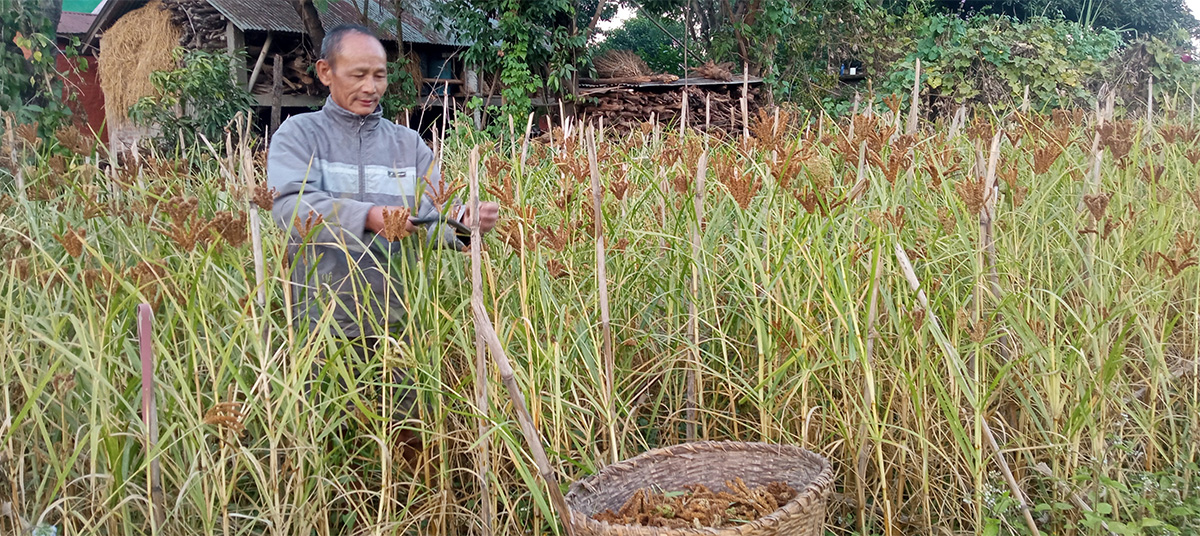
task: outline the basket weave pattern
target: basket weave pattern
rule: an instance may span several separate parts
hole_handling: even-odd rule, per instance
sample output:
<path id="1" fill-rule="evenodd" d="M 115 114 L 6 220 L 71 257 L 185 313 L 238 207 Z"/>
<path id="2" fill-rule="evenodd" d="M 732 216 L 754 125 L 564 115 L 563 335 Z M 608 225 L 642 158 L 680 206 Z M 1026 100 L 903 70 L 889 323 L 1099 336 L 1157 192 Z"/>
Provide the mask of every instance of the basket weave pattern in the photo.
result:
<path id="1" fill-rule="evenodd" d="M 608 466 L 597 473 L 572 485 L 566 499 L 571 511 L 571 521 L 578 536 L 667 536 L 690 535 L 751 536 L 821 536 L 824 524 L 826 496 L 832 481 L 832 470 L 827 460 L 818 455 L 795 446 L 736 442 L 695 442 L 650 451 L 625 461 Z M 685 485 L 701 484 L 715 491 L 726 490 L 724 483 L 739 477 L 751 488 L 781 481 L 797 490 L 797 496 L 776 511 L 753 522 L 721 528 L 698 528 L 676 529 L 635 525 L 616 525 L 591 519 L 592 515 L 610 509 L 616 512 L 638 489 L 654 486 L 664 491 L 682 490 Z"/>

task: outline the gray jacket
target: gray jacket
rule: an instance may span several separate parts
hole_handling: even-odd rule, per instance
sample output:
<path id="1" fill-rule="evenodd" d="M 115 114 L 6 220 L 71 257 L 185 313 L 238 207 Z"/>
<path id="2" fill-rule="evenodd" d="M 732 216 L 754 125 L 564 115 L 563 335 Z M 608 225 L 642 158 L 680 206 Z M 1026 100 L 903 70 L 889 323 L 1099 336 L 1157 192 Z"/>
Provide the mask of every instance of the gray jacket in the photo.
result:
<path id="1" fill-rule="evenodd" d="M 283 122 L 271 140 L 267 166 L 268 186 L 277 190 L 272 215 L 277 224 L 290 232 L 289 255 L 292 260 L 293 305 L 297 320 L 313 323 L 328 313 L 345 337 L 372 336 L 403 323 L 404 313 L 401 287 L 389 273 L 397 273 L 399 264 L 414 261 L 421 246 L 416 236 L 393 243 L 363 228 L 369 210 L 376 205 L 408 206 L 416 218 L 437 214 L 427 192 L 442 190 L 441 176 L 431 151 L 416 132 L 383 119 L 380 109 L 366 117 L 353 114 L 328 99 L 320 111 L 296 115 Z M 424 234 L 433 243 L 456 248 L 464 246 L 451 227 L 436 223 L 428 225 Z M 304 238 L 298 233 L 311 213 L 320 214 L 324 223 Z M 417 204 L 417 192 L 425 192 Z"/>

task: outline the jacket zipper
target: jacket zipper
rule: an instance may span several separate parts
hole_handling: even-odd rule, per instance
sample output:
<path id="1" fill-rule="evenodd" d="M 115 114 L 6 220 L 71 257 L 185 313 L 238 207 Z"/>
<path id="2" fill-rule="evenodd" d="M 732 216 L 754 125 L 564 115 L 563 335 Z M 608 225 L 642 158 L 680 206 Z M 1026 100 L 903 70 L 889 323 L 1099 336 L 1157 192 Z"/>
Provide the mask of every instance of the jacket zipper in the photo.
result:
<path id="1" fill-rule="evenodd" d="M 357 156 L 359 176 L 359 201 L 365 201 L 365 169 L 363 157 L 363 137 L 362 130 L 365 124 L 366 118 L 362 116 L 358 129 L 358 152 Z"/>

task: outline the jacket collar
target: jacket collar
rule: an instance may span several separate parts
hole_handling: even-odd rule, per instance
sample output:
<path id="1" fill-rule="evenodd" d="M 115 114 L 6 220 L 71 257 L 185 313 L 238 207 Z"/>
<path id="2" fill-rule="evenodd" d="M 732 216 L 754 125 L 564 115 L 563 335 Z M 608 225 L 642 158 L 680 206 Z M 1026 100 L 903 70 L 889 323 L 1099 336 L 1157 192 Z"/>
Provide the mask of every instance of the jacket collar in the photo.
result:
<path id="1" fill-rule="evenodd" d="M 373 130 L 378 124 L 382 116 L 382 106 L 377 105 L 376 109 L 372 113 L 365 116 L 361 116 L 345 109 L 333 101 L 330 95 L 326 100 L 325 104 L 322 109 L 326 116 L 333 120 L 336 124 L 344 126 L 350 129 L 356 129 L 361 126 L 365 127 L 369 130 Z"/>

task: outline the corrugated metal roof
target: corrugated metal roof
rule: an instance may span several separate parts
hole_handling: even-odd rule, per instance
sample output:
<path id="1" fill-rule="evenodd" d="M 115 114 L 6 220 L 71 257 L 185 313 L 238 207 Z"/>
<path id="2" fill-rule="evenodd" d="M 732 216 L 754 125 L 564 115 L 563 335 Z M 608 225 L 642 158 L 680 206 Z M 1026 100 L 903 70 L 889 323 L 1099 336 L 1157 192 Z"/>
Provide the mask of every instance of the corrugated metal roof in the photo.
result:
<path id="1" fill-rule="evenodd" d="M 208 0 L 212 5 L 237 27 L 244 31 L 249 30 L 304 33 L 303 23 L 290 0 Z M 377 32 L 382 39 L 396 41 L 395 16 L 374 0 L 336 0 L 329 3 L 328 10 L 321 13 L 322 24 L 327 30 L 342 24 L 364 24 Z M 449 32 L 438 31 L 430 21 L 432 7 L 417 0 L 403 13 L 402 22 L 403 38 L 404 42 L 457 46 L 468 46 L 469 42 Z M 365 22 L 363 15 L 363 5 L 366 13 Z"/>
<path id="2" fill-rule="evenodd" d="M 58 35 L 81 35 L 87 32 L 96 16 L 91 14 L 85 13 L 72 12 L 62 11 L 57 30 Z"/>

